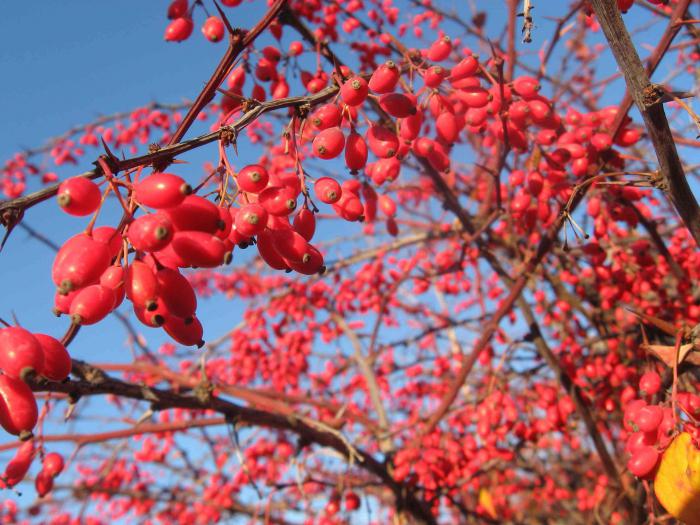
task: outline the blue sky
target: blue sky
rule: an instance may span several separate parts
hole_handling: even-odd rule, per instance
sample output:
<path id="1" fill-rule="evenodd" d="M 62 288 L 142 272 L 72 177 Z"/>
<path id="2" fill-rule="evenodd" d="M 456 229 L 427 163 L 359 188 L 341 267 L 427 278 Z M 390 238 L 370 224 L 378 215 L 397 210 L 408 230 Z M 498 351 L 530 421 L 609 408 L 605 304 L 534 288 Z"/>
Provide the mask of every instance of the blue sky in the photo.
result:
<path id="1" fill-rule="evenodd" d="M 167 1 L 120 0 L 113 2 L 78 0 L 67 2 L 44 0 L 35 2 L 7 2 L 0 18 L 0 69 L 3 73 L 0 93 L 0 163 L 23 147 L 35 147 L 73 125 L 90 121 L 99 115 L 128 110 L 152 101 L 173 103 L 195 97 L 213 70 L 225 48 L 224 44 L 212 44 L 205 40 L 196 25 L 193 36 L 184 44 L 165 43 L 162 38 L 166 23 Z M 0 258 L 0 279 L 4 292 L 0 307 L 0 317 L 11 321 L 13 312 L 27 328 L 60 336 L 67 326 L 67 319 L 56 319 L 51 313 L 53 286 L 50 279 L 51 250 L 27 237 L 23 231 L 15 230 Z M 124 333 L 116 320 L 110 319 L 99 326 L 84 328 L 70 350 L 74 356 L 92 361 L 130 362 L 131 356 L 124 343 Z M 84 227 L 86 220 L 61 214 L 52 201 L 27 212 L 26 223 L 59 243 Z M 236 312 L 231 302 L 223 309 L 221 300 L 206 301 L 200 308 L 206 318 L 206 335 L 213 340 L 231 325 Z M 257 0 L 235 11 L 235 24 L 248 28 L 264 9 L 266 2 Z M 534 33 L 531 62 L 537 63 L 536 51 L 551 31 L 552 22 L 540 17 Z M 193 174 L 200 174 L 202 161 L 215 158 L 215 148 L 186 155 Z M 499 27 L 505 17 L 504 2 L 489 2 L 490 24 Z M 623 95 L 620 82 L 605 95 L 609 103 L 616 103 Z M 90 169 L 91 155 L 76 167 L 60 172 L 65 175 Z M 599 63 L 604 77 L 616 69 L 609 59 Z M 154 341 L 166 341 L 160 331 L 146 333 Z M 626 19 L 633 26 L 639 11 L 632 10 Z M 465 2 L 443 2 L 448 8 Z M 654 32 L 642 36 L 653 43 Z M 535 11 L 543 17 L 548 13 Z"/>

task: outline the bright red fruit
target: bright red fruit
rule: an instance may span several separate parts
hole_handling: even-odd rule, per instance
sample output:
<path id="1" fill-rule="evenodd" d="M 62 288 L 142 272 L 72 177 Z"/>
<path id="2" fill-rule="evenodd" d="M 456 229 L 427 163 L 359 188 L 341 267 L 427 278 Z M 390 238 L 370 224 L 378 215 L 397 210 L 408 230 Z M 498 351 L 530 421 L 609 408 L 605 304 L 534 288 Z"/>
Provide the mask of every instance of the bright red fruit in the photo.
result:
<path id="1" fill-rule="evenodd" d="M 395 133 L 384 127 L 379 125 L 372 125 L 367 132 L 367 142 L 374 155 L 380 158 L 387 158 L 395 156 L 399 148 L 399 143 L 398 138 Z"/>
<path id="2" fill-rule="evenodd" d="M 36 401 L 33 393 L 27 384 L 20 380 L 2 374 L 0 377 L 0 424 L 8 433 L 20 436 L 20 439 L 26 439 L 31 436 L 31 432 L 37 422 L 38 416 L 38 411 Z"/>
<path id="3" fill-rule="evenodd" d="M 377 68 L 372 75 L 367 86 L 374 92 L 380 94 L 390 93 L 394 90 L 398 82 L 400 75 L 400 71 L 397 65 L 393 61 L 389 60 Z"/>
<path id="4" fill-rule="evenodd" d="M 328 204 L 332 204 L 338 201 L 342 195 L 342 190 L 340 184 L 335 179 L 328 177 L 322 177 L 317 180 L 314 185 L 314 190 L 319 200 Z"/>
<path id="5" fill-rule="evenodd" d="M 648 371 L 643 374 L 640 379 L 639 384 L 639 388 L 642 394 L 648 396 L 652 396 L 659 392 L 661 385 L 661 378 L 657 372 L 653 371 Z"/>
<path id="6" fill-rule="evenodd" d="M 180 177 L 176 175 L 168 173 L 154 173 L 134 185 L 134 196 L 139 204 L 156 209 L 169 208 L 176 206 L 182 202 L 186 196 L 192 192 L 192 188 Z"/>
<path id="7" fill-rule="evenodd" d="M 293 221 L 294 229 L 308 241 L 311 241 L 315 233 L 316 223 L 315 214 L 304 205 L 295 216 Z"/>
<path id="8" fill-rule="evenodd" d="M 297 205 L 297 195 L 295 190 L 288 186 L 271 186 L 266 189 L 259 195 L 258 202 L 269 214 L 277 216 L 287 216 L 295 210 Z"/>
<path id="9" fill-rule="evenodd" d="M 173 0 L 168 8 L 168 18 L 172 20 L 178 18 L 185 16 L 187 14 L 188 6 L 188 0 Z"/>
<path id="10" fill-rule="evenodd" d="M 127 238 L 135 250 L 140 251 L 158 251 L 163 249 L 171 240 L 174 232 L 172 224 L 169 218 L 163 213 L 157 212 L 155 213 L 143 215 L 134 220 L 129 226 L 127 232 Z"/>
<path id="11" fill-rule="evenodd" d="M 193 21 L 191 18 L 183 16 L 175 19 L 167 25 L 164 37 L 166 41 L 180 42 L 186 40 L 192 33 L 194 26 Z"/>
<path id="12" fill-rule="evenodd" d="M 446 59 L 449 55 L 452 50 L 452 44 L 451 39 L 447 36 L 438 39 L 432 44 L 428 50 L 427 56 L 429 60 L 438 62 Z"/>
<path id="13" fill-rule="evenodd" d="M 44 353 L 41 344 L 33 334 L 24 328 L 12 326 L 0 329 L 0 368 L 7 375 L 14 378 L 21 378 L 25 372 L 32 371 L 41 375 L 44 363 Z"/>
<path id="14" fill-rule="evenodd" d="M 34 336 L 41 346 L 43 354 L 44 362 L 41 371 L 41 375 L 53 381 L 62 381 L 69 376 L 71 369 L 71 359 L 69 354 L 64 345 L 57 339 L 49 335 L 40 333 L 36 333 Z"/>
<path id="15" fill-rule="evenodd" d="M 186 320 L 175 316 L 168 316 L 165 320 L 163 327 L 168 335 L 181 344 L 187 346 L 196 346 L 201 347 L 204 343 L 203 338 L 203 328 L 200 322 L 196 317 L 192 317 Z"/>
<path id="16" fill-rule="evenodd" d="M 126 271 L 125 282 L 125 289 L 126 295 L 136 307 L 144 308 L 151 311 L 155 309 L 159 292 L 158 284 L 155 273 L 149 265 L 142 261 L 138 260 L 134 260 L 129 266 Z"/>
<path id="17" fill-rule="evenodd" d="M 252 203 L 241 207 L 236 215 L 235 224 L 237 231 L 248 238 L 256 235 L 262 231 L 266 226 L 268 218 L 268 210 L 260 204 L 256 203 Z M 294 207 L 296 205 L 294 200 Z"/>
<path id="18" fill-rule="evenodd" d="M 348 135 L 345 148 L 345 156 L 346 166 L 352 171 L 360 170 L 365 167 L 367 161 L 368 153 L 367 145 L 363 137 L 354 130 Z"/>
<path id="19" fill-rule="evenodd" d="M 633 475 L 643 479 L 649 477 L 653 472 L 657 464 L 661 454 L 652 446 L 643 446 L 636 450 L 631 456 L 627 463 L 627 467 Z"/>
<path id="20" fill-rule="evenodd" d="M 338 126 L 330 128 L 324 129 L 317 134 L 313 141 L 313 152 L 319 158 L 328 160 L 336 157 L 342 152 L 345 145 L 345 137 L 341 129 Z"/>
<path id="21" fill-rule="evenodd" d="M 313 126 L 321 130 L 327 129 L 333 127 L 339 126 L 342 120 L 342 114 L 338 105 L 330 103 L 319 107 L 314 111 L 310 117 L 310 120 Z"/>
<path id="22" fill-rule="evenodd" d="M 72 177 L 61 183 L 58 189 L 57 196 L 57 200 L 60 207 L 67 213 L 71 215 L 80 216 L 88 215 L 96 211 L 100 204 L 101 200 L 101 192 L 98 186 L 92 181 L 84 177 Z"/>
<path id="23" fill-rule="evenodd" d="M 417 104 L 415 98 L 401 93 L 391 93 L 380 96 L 380 105 L 382 109 L 392 116 L 398 118 L 404 118 L 415 114 L 417 110 Z"/>
<path id="24" fill-rule="evenodd" d="M 92 325 L 102 320 L 113 310 L 115 303 L 115 294 L 111 289 L 99 284 L 95 284 L 86 287 L 78 292 L 71 304 L 70 311 L 71 318 L 74 323 L 80 325 Z"/>
<path id="25" fill-rule="evenodd" d="M 182 231 L 175 234 L 171 243 L 172 250 L 186 262 L 188 266 L 206 268 L 213 268 L 230 261 L 230 256 L 227 252 L 223 243 L 220 238 L 203 231 Z"/>
<path id="26" fill-rule="evenodd" d="M 212 42 L 219 42 L 224 37 L 225 31 L 225 27 L 223 21 L 218 17 L 214 16 L 210 16 L 205 22 L 202 27 L 202 32 L 206 38 Z"/>
<path id="27" fill-rule="evenodd" d="M 340 95 L 343 101 L 349 106 L 358 106 L 362 104 L 367 97 L 369 90 L 367 83 L 362 77 L 355 76 L 350 78 L 341 86 Z"/>
<path id="28" fill-rule="evenodd" d="M 197 298 L 194 289 L 188 280 L 179 271 L 168 268 L 161 268 L 155 274 L 158 286 L 159 296 L 165 304 L 169 312 L 178 317 L 183 318 L 187 318 L 194 315 L 197 307 Z"/>
<path id="29" fill-rule="evenodd" d="M 356 510 L 360 507 L 360 499 L 358 495 L 354 492 L 348 492 L 345 496 L 345 509 L 350 512 Z"/>
<path id="30" fill-rule="evenodd" d="M 34 440 L 27 440 L 19 446 L 14 457 L 8 463 L 3 474 L 0 478 L 0 488 L 13 487 L 23 480 L 32 464 L 35 455 Z"/>
<path id="31" fill-rule="evenodd" d="M 64 466 L 64 461 L 63 456 L 55 452 L 52 452 L 45 455 L 43 462 L 43 471 L 47 473 L 49 476 L 54 477 L 58 476 L 63 470 Z"/>
<path id="32" fill-rule="evenodd" d="M 63 294 L 90 284 L 97 282 L 100 276 L 111 262 L 112 257 L 109 245 L 98 241 L 86 234 L 78 234 L 65 242 L 56 255 L 52 266 L 52 278 L 54 283 Z"/>
<path id="33" fill-rule="evenodd" d="M 49 474 L 42 470 L 38 474 L 35 479 L 35 488 L 39 497 L 43 497 L 47 495 L 53 489 L 54 479 Z"/>
<path id="34" fill-rule="evenodd" d="M 214 234 L 225 228 L 225 222 L 221 220 L 219 209 L 214 203 L 209 200 L 198 195 L 187 195 L 180 204 L 174 207 L 162 211 L 169 219 L 172 224 L 175 231 L 185 231 L 190 230 Z"/>

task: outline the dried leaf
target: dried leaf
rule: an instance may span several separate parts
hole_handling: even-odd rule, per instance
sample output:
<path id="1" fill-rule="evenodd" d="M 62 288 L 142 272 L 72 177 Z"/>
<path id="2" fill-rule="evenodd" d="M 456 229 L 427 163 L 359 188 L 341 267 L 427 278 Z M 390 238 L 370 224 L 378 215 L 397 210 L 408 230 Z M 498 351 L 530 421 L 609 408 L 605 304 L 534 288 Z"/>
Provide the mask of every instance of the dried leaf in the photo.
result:
<path id="1" fill-rule="evenodd" d="M 642 349 L 654 355 L 670 368 L 674 367 L 674 360 L 676 356 L 676 350 L 674 346 L 649 344 L 640 344 Z M 686 344 L 681 346 L 679 350 L 678 361 L 679 364 L 685 361 L 696 365 L 700 365 L 700 353 L 694 350 L 694 344 Z"/>
<path id="2" fill-rule="evenodd" d="M 499 517 L 498 516 L 493 500 L 493 499 L 489 491 L 485 488 L 481 488 L 479 492 L 478 502 L 480 506 L 484 509 L 485 513 L 491 518 L 495 520 Z"/>

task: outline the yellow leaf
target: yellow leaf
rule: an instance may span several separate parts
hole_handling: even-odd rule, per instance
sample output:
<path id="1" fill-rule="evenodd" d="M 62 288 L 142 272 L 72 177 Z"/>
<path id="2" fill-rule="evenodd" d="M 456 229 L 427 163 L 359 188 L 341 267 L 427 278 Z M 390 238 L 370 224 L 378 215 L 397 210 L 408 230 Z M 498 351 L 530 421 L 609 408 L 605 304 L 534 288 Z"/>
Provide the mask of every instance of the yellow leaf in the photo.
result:
<path id="1" fill-rule="evenodd" d="M 497 519 L 497 514 L 493 499 L 489 491 L 485 488 L 481 488 L 479 492 L 478 502 L 484 510 L 492 519 Z"/>
<path id="2" fill-rule="evenodd" d="M 654 480 L 654 491 L 659 501 L 671 515 L 689 525 L 700 525 L 700 451 L 692 442 L 690 434 L 681 432 L 672 442 L 663 454 L 659 467 Z"/>

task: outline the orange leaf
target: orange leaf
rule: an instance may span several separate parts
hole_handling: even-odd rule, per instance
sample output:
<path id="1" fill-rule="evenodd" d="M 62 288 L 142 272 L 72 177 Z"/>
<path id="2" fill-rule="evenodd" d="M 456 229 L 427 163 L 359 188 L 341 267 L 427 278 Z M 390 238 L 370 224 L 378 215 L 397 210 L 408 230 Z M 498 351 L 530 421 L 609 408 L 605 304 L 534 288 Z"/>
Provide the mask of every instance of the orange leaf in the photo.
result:
<path id="1" fill-rule="evenodd" d="M 700 451 L 692 442 L 690 434 L 681 432 L 672 442 L 663 454 L 659 467 L 654 480 L 654 491 L 659 501 L 671 515 L 689 525 L 700 525 Z"/>
<path id="2" fill-rule="evenodd" d="M 481 488 L 479 492 L 478 502 L 487 514 L 493 519 L 497 519 L 498 515 L 497 514 L 493 499 L 489 491 L 485 488 Z"/>

